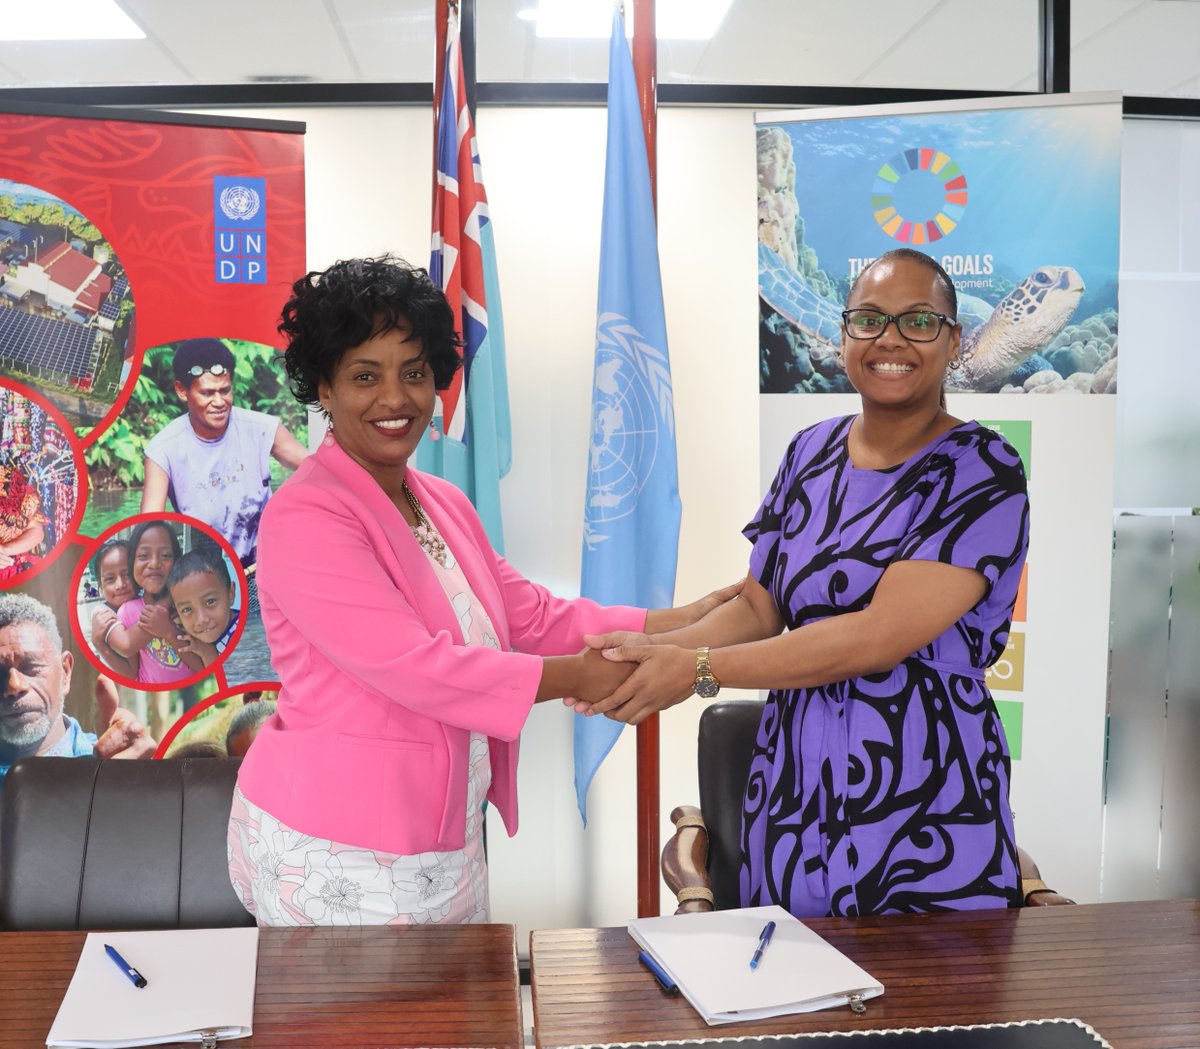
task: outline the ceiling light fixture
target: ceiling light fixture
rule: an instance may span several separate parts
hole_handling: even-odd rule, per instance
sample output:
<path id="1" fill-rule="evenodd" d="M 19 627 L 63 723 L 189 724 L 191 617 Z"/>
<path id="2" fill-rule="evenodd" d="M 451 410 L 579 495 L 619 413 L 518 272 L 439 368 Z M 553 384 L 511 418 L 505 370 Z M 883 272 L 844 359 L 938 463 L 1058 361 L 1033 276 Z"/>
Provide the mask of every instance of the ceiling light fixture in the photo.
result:
<path id="1" fill-rule="evenodd" d="M 145 39 L 146 35 L 114 0 L 40 0 L 37 4 L 18 11 L 9 11 L 0 22 L 0 41 L 47 41 Z"/>
<path id="2" fill-rule="evenodd" d="M 536 24 L 538 38 L 606 39 L 611 34 L 612 0 L 538 0 L 537 7 L 519 11 L 518 17 Z M 733 0 L 656 0 L 656 29 L 659 40 L 707 40 L 714 36 Z M 626 34 L 632 37 L 633 19 L 627 11 Z"/>

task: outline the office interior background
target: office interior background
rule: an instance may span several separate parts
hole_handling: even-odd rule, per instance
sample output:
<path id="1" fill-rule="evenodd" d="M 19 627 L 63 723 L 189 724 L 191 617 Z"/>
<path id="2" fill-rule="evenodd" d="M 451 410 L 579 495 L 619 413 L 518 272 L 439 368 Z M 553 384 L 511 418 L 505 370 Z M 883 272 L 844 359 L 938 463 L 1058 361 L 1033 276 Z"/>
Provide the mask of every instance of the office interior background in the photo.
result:
<path id="1" fill-rule="evenodd" d="M 760 111 L 1024 93 L 1115 91 L 1125 96 L 1122 153 L 1121 364 L 1115 447 L 1081 451 L 1081 468 L 1114 474 L 1114 554 L 1070 566 L 1081 582 L 1111 594 L 1111 665 L 1080 668 L 1080 687 L 1105 691 L 1105 726 L 1061 727 L 1059 747 L 1103 739 L 1105 777 L 1092 786 L 1103 849 L 1078 849 L 1056 815 L 1053 789 L 1017 810 L 1017 834 L 1055 888 L 1083 902 L 1200 894 L 1200 831 L 1193 814 L 1200 787 L 1200 517 L 1194 318 L 1200 287 L 1200 3 L 1195 0 L 858 0 L 733 0 L 729 4 L 658 0 L 658 240 L 673 372 L 683 518 L 676 597 L 684 601 L 745 574 L 748 547 L 740 533 L 760 501 L 754 113 Z M 135 39 L 29 41 L 0 39 L 0 101 L 151 107 L 305 122 L 308 266 L 319 269 L 338 258 L 391 251 L 423 264 L 429 253 L 435 12 L 434 0 L 213 0 L 205 5 L 125 0 L 118 5 L 145 36 Z M 608 4 L 600 0 L 593 27 L 552 25 L 554 8 L 584 8 L 585 0 L 461 0 L 465 59 L 475 69 L 477 133 L 496 236 L 504 309 L 513 422 L 513 470 L 502 483 L 507 557 L 525 574 L 564 595 L 577 593 L 590 406 L 604 152 Z M 581 828 L 572 790 L 571 729 L 568 713 L 551 703 L 534 710 L 523 740 L 520 834 L 510 842 L 496 820 L 489 835 L 494 919 L 517 924 L 520 944 L 530 928 L 621 924 L 635 911 L 633 738 L 627 731 L 592 786 L 589 827 Z M 701 701 L 694 699 L 662 717 L 662 822 L 675 804 L 695 802 L 695 731 Z M 1029 621 L 1043 647 L 1070 652 L 1071 616 L 1040 623 L 1032 596 Z M 1057 753 L 1026 751 L 1013 775 L 1036 763 L 1051 786 Z M 1030 694 L 1027 717 L 1051 716 L 1061 697 Z M 1034 529 L 1069 537 L 1072 521 L 1035 517 Z M 853 399 L 829 395 L 829 415 L 853 410 Z"/>

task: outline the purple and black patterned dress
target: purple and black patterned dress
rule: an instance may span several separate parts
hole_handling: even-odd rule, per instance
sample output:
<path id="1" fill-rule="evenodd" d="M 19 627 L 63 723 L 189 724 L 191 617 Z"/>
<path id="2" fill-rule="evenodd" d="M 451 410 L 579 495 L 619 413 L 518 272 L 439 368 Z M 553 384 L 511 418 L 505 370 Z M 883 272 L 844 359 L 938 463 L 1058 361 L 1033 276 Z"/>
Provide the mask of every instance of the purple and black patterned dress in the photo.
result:
<path id="1" fill-rule="evenodd" d="M 771 692 L 759 727 L 744 802 L 740 893 L 743 906 L 778 903 L 799 917 L 1019 906 L 1019 876 L 1009 797 L 1010 758 L 1002 727 L 983 674 L 1004 650 L 1028 541 L 1027 484 L 1019 457 L 999 434 L 971 421 L 954 427 L 903 463 L 885 470 L 856 469 L 846 447 L 852 416 L 819 423 L 795 436 L 760 511 L 744 532 L 752 542 L 751 572 L 772 595 L 789 629 L 867 607 L 883 570 L 901 559 L 937 561 L 980 571 L 990 585 L 984 598 L 945 633 L 891 671 L 816 687 Z"/>

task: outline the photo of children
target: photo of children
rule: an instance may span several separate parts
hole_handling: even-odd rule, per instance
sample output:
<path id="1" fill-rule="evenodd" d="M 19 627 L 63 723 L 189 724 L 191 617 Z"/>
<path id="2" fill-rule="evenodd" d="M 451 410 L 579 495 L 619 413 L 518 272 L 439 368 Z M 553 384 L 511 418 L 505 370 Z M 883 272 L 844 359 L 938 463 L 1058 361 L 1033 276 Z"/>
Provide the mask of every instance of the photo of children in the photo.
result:
<path id="1" fill-rule="evenodd" d="M 276 711 L 277 690 L 256 690 L 216 695 L 191 710 L 175 724 L 159 746 L 156 757 L 171 759 L 244 757 L 253 742 L 259 727 Z"/>
<path id="2" fill-rule="evenodd" d="M 134 514 L 173 510 L 204 522 L 230 542 L 249 580 L 247 623 L 241 642 L 223 667 L 228 680 L 239 683 L 274 679 L 253 586 L 259 520 L 269 497 L 306 455 L 307 417 L 288 391 L 278 353 L 271 346 L 233 339 L 197 338 L 155 346 L 147 351 L 128 407 L 86 453 L 92 492 L 80 531 L 93 537 Z"/>
<path id="3" fill-rule="evenodd" d="M 76 612 L 78 626 L 99 666 L 128 682 L 153 689 L 171 686 L 215 668 L 233 641 L 244 607 L 244 584 L 226 542 L 195 520 L 169 516 L 161 518 L 146 516 L 120 527 L 102 541 L 79 579 Z"/>
<path id="4" fill-rule="evenodd" d="M 48 408 L 19 390 L 0 385 L 0 589 L 7 588 L 39 571 L 47 555 L 70 534 L 79 501 L 79 478 L 74 448 L 65 427 Z"/>

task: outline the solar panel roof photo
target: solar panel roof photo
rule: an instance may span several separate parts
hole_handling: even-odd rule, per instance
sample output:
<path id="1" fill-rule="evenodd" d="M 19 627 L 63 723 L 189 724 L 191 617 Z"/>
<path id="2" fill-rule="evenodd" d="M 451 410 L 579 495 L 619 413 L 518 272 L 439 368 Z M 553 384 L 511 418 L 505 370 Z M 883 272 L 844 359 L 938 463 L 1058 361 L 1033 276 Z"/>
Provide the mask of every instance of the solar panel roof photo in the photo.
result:
<path id="1" fill-rule="evenodd" d="M 35 366 L 75 378 L 92 378 L 94 370 L 96 331 L 69 322 L 42 317 L 16 309 L 0 309 L 0 355 L 28 366 Z"/>

